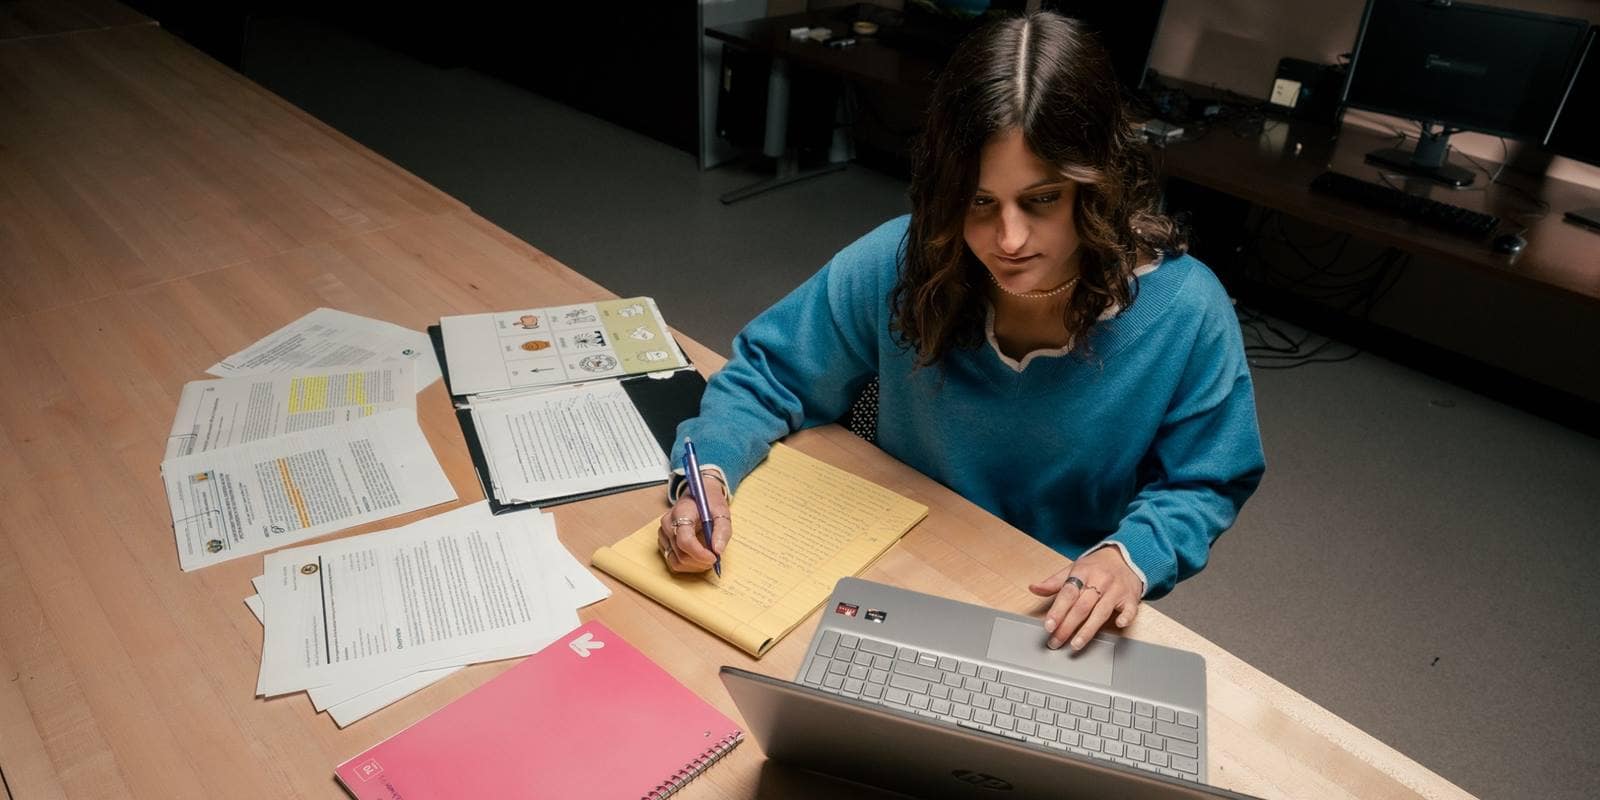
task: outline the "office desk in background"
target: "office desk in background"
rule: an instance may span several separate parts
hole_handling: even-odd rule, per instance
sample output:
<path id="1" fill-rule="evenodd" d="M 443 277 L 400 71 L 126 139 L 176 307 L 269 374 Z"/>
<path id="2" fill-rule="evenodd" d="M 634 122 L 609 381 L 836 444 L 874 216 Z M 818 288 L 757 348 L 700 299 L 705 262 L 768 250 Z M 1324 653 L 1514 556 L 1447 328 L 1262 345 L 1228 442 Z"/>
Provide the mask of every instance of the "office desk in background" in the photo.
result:
<path id="1" fill-rule="evenodd" d="M 1391 246 L 1439 262 L 1552 293 L 1556 296 L 1600 304 L 1600 232 L 1564 221 L 1563 211 L 1600 204 L 1600 190 L 1548 177 L 1540 182 L 1509 171 L 1501 178 L 1518 188 L 1488 183 L 1488 176 L 1480 171 L 1472 185 L 1460 191 L 1433 184 L 1426 194 L 1434 200 L 1501 217 L 1501 231 L 1519 229 L 1516 219 L 1538 216 L 1537 198 L 1549 204 L 1550 210 L 1524 233 L 1528 246 L 1515 258 L 1497 253 L 1489 247 L 1492 236 L 1478 239 L 1441 232 L 1371 209 L 1311 192 L 1309 185 L 1318 174 L 1330 170 L 1380 184 L 1380 169 L 1364 162 L 1365 153 L 1392 144 L 1395 137 L 1346 124 L 1335 139 L 1327 128 L 1295 128 L 1294 133 L 1307 133 L 1297 151 L 1289 123 L 1269 120 L 1263 132 L 1237 136 L 1222 125 L 1195 141 L 1180 142 L 1158 151 L 1165 173 L 1377 244 Z M 1404 188 L 1403 178 L 1389 179 Z"/>
<path id="2" fill-rule="evenodd" d="M 261 562 L 244 558 L 186 575 L 178 570 L 158 468 L 179 389 L 216 360 L 317 306 L 331 306 L 421 329 L 441 315 L 493 310 L 510 302 L 561 304 L 612 295 L 459 203 L 147 23 L 0 42 L 0 264 L 0 519 L 0 767 L 16 798 L 339 798 L 332 767 L 510 667 L 509 663 L 471 667 L 342 731 L 300 697 L 263 701 L 253 697 L 262 630 L 241 601 Z M 1212 783 L 1267 797 L 1370 798 L 1463 797 L 1459 789 L 1149 607 L 1131 630 L 1133 636 L 1200 652 L 1208 662 Z M 1024 585 L 1063 561 L 1055 553 L 835 426 L 791 437 L 796 447 L 931 506 L 931 515 L 866 574 L 873 579 L 1026 613 L 1038 608 Z M 616 594 L 583 614 L 603 621 L 725 713 L 735 712 L 715 673 L 723 663 L 791 677 L 816 623 L 811 619 L 758 662 L 622 585 L 609 582 Z M 555 511 L 564 542 L 580 558 L 628 533 L 664 508 L 659 488 L 562 506 Z M 688 798 L 804 797 L 828 790 L 813 777 L 764 764 L 758 747 L 748 742 L 686 789 Z M 464 503 L 481 496 L 442 383 L 418 395 L 418 419 Z M 722 360 L 696 342 L 681 340 L 698 365 L 713 370 Z M 356 530 L 390 527 L 428 514 L 421 512 Z"/>
<path id="3" fill-rule="evenodd" d="M 843 80 L 843 95 L 859 100 L 861 93 L 878 93 L 920 108 L 932 91 L 939 61 L 884 44 L 875 36 L 858 36 L 850 30 L 855 19 L 890 19 L 898 16 L 893 11 L 865 5 L 739 22 L 706 28 L 704 33 L 712 39 L 771 60 L 766 82 L 762 154 L 777 160 L 775 177 L 722 195 L 722 203 L 729 204 L 787 185 L 842 169 L 853 148 L 834 139 L 827 164 L 803 169 L 796 149 L 789 139 L 789 129 L 793 122 L 790 90 L 797 70 Z M 810 39 L 793 39 L 791 29 L 820 27 L 830 30 L 834 39 L 855 38 L 856 45 L 836 48 Z M 810 115 L 827 114 L 820 122 L 836 132 L 833 109 L 810 109 Z M 889 147 L 898 150 L 906 143 L 893 141 Z M 800 124 L 816 126 L 818 119 L 808 119 Z M 750 76 L 734 78 L 736 83 L 745 84 Z M 724 69 L 731 67 L 725 58 Z"/>
<path id="4" fill-rule="evenodd" d="M 1565 221 L 1563 211 L 1600 205 L 1600 190 L 1549 177 L 1540 178 L 1509 170 L 1491 185 L 1488 173 L 1500 165 L 1482 162 L 1474 184 L 1459 190 L 1384 174 L 1364 161 L 1365 153 L 1393 143 L 1395 137 L 1347 123 L 1333 140 L 1330 129 L 1268 121 L 1264 127 L 1218 125 L 1198 139 L 1174 144 L 1158 152 L 1167 180 L 1169 208 L 1194 212 L 1195 252 L 1213 268 L 1240 302 L 1446 381 L 1596 436 L 1600 431 L 1600 385 L 1589 367 L 1600 354 L 1594 312 L 1600 308 L 1600 231 Z M 1477 238 L 1448 233 L 1311 191 L 1310 182 L 1327 169 L 1380 185 L 1385 182 L 1431 199 L 1502 218 L 1496 233 Z M 1375 302 L 1351 311 L 1351 300 L 1319 299 L 1319 287 L 1367 279 L 1359 263 L 1382 247 L 1415 257 L 1384 289 L 1370 288 L 1368 297 L 1389 299 L 1374 315 Z M 1274 237 L 1262 235 L 1262 223 L 1275 212 L 1354 239 L 1347 259 L 1343 245 L 1311 250 L 1311 257 L 1283 246 L 1259 252 Z M 1514 257 L 1493 251 L 1493 236 L 1524 228 L 1527 247 Z M 1386 293 L 1406 278 L 1400 292 Z M 1316 266 L 1309 258 L 1334 260 Z"/>
<path id="5" fill-rule="evenodd" d="M 856 18 L 877 19 L 894 13 L 868 6 L 860 14 L 856 8 L 841 8 L 741 22 L 707 28 L 705 34 L 723 42 L 788 61 L 796 65 L 853 80 L 909 92 L 931 93 L 940 61 L 885 44 L 875 36 L 859 36 L 851 31 L 850 25 Z M 830 30 L 834 38 L 854 37 L 858 44 L 836 49 L 808 39 L 796 40 L 790 37 L 790 29 L 824 27 Z"/>

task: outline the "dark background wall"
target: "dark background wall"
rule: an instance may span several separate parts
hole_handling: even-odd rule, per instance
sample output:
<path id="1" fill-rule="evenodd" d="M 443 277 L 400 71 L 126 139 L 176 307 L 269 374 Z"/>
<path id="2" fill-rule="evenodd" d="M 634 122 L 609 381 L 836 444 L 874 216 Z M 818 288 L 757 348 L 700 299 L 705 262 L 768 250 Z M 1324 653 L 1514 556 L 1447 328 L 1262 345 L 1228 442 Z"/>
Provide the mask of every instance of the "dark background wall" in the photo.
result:
<path id="1" fill-rule="evenodd" d="M 694 1 L 613 3 L 561 2 L 496 3 L 483 0 L 458 0 L 441 4 L 413 4 L 357 0 L 127 0 L 134 7 L 218 60 L 243 72 L 252 26 L 264 19 L 294 15 L 329 22 L 434 65 L 473 67 L 693 153 L 698 146 L 698 7 Z"/>

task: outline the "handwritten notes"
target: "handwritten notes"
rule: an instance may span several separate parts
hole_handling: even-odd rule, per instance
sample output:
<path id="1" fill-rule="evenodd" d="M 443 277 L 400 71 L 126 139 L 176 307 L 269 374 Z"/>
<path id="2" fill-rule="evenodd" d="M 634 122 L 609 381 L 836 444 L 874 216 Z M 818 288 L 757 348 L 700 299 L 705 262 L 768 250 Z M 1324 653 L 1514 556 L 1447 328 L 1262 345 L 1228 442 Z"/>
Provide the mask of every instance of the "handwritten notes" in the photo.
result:
<path id="1" fill-rule="evenodd" d="M 759 658 L 826 599 L 839 578 L 859 574 L 927 514 L 927 508 L 877 485 L 779 444 L 774 446 L 767 460 L 743 481 L 733 501 L 734 536 L 723 556 L 723 576 L 719 581 L 702 575 L 682 576 L 668 570 L 657 549 L 655 519 L 617 544 L 596 551 L 593 564 Z"/>

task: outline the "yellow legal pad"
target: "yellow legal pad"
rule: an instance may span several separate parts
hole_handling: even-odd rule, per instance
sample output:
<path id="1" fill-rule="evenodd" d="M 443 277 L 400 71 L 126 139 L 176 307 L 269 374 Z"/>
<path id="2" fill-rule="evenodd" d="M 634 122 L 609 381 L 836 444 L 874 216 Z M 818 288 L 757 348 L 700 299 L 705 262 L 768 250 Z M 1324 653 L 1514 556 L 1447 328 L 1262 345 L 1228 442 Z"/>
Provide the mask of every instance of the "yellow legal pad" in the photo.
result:
<path id="1" fill-rule="evenodd" d="M 761 656 L 824 601 L 840 578 L 859 574 L 928 513 L 928 507 L 778 443 L 767 458 L 740 485 L 731 505 L 734 535 L 722 557 L 723 575 L 676 575 L 667 568 L 657 546 L 657 518 L 616 544 L 597 549 L 592 564 L 755 656 Z"/>

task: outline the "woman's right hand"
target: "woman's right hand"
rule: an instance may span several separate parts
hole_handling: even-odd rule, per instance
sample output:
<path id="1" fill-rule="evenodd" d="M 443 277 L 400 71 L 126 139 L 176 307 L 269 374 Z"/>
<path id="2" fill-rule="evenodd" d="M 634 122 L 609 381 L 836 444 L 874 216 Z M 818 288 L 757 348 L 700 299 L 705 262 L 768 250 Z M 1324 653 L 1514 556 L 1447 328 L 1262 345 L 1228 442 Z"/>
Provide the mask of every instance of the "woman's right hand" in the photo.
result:
<path id="1" fill-rule="evenodd" d="M 720 481 L 709 472 L 702 472 L 707 492 L 706 501 L 714 522 L 712 546 L 709 550 L 705 544 L 700 514 L 695 501 L 687 489 L 661 519 L 658 534 L 658 548 L 669 568 L 674 572 L 693 573 L 709 570 L 725 549 L 732 535 L 731 520 L 728 501 L 722 490 Z"/>

